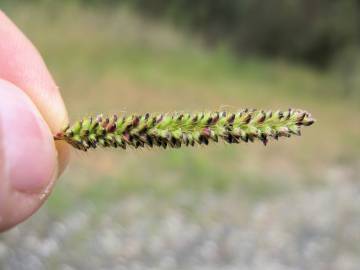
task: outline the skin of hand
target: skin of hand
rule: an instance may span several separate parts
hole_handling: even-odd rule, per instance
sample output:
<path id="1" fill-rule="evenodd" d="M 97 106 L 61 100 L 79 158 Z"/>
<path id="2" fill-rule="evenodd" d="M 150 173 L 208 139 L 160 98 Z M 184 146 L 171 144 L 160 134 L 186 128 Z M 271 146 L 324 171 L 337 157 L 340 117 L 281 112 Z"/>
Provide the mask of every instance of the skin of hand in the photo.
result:
<path id="1" fill-rule="evenodd" d="M 58 88 L 55 83 L 39 53 L 32 44 L 7 16 L 0 9 L 0 232 L 9 229 L 30 217 L 43 203 L 50 193 L 55 182 L 66 166 L 69 156 L 69 147 L 61 142 L 54 142 L 53 135 L 68 123 L 67 113 Z"/>

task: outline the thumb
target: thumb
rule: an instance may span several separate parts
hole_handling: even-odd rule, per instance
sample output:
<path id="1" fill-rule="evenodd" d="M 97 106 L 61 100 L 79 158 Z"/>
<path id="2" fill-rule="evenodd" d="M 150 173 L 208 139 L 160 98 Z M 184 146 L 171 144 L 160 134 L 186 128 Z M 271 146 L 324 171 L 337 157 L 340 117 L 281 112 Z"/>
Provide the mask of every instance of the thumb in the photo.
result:
<path id="1" fill-rule="evenodd" d="M 34 213 L 41 205 L 47 196 L 56 177 L 58 169 L 57 160 L 57 154 L 50 129 L 33 103 L 24 92 L 12 84 L 4 80 L 0 80 L 0 231 L 7 229 L 19 223 Z"/>

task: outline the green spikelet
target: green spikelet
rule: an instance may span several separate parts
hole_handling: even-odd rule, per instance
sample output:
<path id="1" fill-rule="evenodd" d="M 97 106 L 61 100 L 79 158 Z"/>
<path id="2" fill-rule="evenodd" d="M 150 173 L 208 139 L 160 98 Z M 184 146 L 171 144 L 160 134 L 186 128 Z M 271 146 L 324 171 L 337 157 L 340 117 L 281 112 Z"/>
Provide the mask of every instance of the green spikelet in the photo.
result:
<path id="1" fill-rule="evenodd" d="M 182 146 L 193 146 L 198 143 L 207 145 L 211 142 L 224 141 L 228 143 L 252 142 L 259 139 L 265 146 L 270 138 L 289 137 L 293 134 L 300 135 L 301 126 L 311 126 L 315 121 L 307 111 L 290 109 L 286 111 L 266 112 L 262 110 L 250 110 L 246 109 L 236 112 L 210 112 L 192 113 L 156 114 L 132 115 L 119 117 L 115 115 L 109 118 L 100 115 L 95 118 L 90 117 L 74 123 L 55 135 L 54 140 L 64 140 L 76 148 L 85 151 L 91 148 L 102 147 L 120 147 L 125 149 L 129 146 L 134 148 L 150 146 L 178 148 Z"/>

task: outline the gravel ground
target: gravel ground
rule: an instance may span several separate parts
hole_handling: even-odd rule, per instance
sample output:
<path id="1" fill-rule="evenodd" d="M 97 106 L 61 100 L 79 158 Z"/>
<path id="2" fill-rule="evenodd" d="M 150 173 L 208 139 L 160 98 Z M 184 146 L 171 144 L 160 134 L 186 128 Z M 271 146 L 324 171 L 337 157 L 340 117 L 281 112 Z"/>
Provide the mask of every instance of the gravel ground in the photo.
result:
<path id="1" fill-rule="evenodd" d="M 333 269 L 350 270 L 360 270 L 360 180 L 352 174 L 352 180 L 347 180 L 344 174 L 335 170 L 330 173 L 326 184 L 308 188 L 253 202 L 247 202 L 233 194 L 180 194 L 170 203 L 148 196 L 126 198 L 100 211 L 90 204 L 76 206 L 71 214 L 60 218 L 52 218 L 46 207 L 28 222 L 0 237 L 0 269 L 25 269 L 29 270 L 54 269 L 187 269 L 257 269 L 296 270 L 304 269 L 329 270 Z"/>

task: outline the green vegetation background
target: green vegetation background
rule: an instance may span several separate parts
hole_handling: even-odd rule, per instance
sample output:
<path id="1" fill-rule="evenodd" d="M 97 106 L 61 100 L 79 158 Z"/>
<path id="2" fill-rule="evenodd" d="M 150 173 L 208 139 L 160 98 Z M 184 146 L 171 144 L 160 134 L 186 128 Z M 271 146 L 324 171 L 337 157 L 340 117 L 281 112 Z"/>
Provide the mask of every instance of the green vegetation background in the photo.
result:
<path id="1" fill-rule="evenodd" d="M 329 168 L 336 167 L 352 168 L 358 166 L 360 149 L 359 108 L 359 68 L 356 30 L 358 25 L 351 12 L 345 25 L 330 21 L 326 31 L 340 31 L 341 36 L 334 32 L 334 38 L 342 39 L 341 34 L 347 35 L 344 42 L 322 58 L 329 65 L 319 67 L 319 62 L 312 62 L 309 54 L 294 51 L 294 42 L 310 44 L 302 35 L 308 35 L 309 39 L 323 36 L 316 33 L 306 34 L 302 33 L 289 43 L 276 32 L 277 28 L 266 23 L 255 27 L 249 22 L 244 22 L 250 35 L 269 35 L 260 39 L 255 38 L 251 46 L 240 46 L 230 38 L 236 31 L 238 22 L 225 32 L 225 22 L 204 11 L 202 24 L 197 25 L 200 6 L 195 9 L 186 8 L 188 16 L 180 21 L 185 8 L 196 2 L 213 10 L 219 1 L 184 1 L 185 6 L 177 7 L 175 1 L 168 1 L 171 5 L 160 1 L 150 9 L 143 10 L 147 5 L 136 8 L 144 0 L 122 5 L 111 3 L 106 5 L 95 3 L 72 1 L 5 1 L 1 7 L 20 27 L 39 49 L 55 78 L 63 94 L 71 119 L 99 113 L 130 112 L 199 110 L 236 109 L 246 107 L 273 109 L 302 108 L 311 111 L 318 122 L 312 127 L 304 130 L 302 137 L 272 143 L 266 148 L 259 144 L 244 144 L 236 146 L 218 145 L 202 148 L 173 150 L 137 151 L 108 150 L 85 153 L 74 152 L 74 157 L 67 171 L 57 185 L 45 209 L 55 220 L 72 211 L 74 206 L 90 203 L 101 209 L 129 196 L 153 196 L 164 202 L 173 200 L 177 195 L 207 193 L 224 194 L 233 193 L 249 202 L 269 199 L 295 189 L 308 188 L 326 183 L 326 173 Z M 272 16 L 287 35 L 295 29 L 284 27 L 287 19 L 292 20 L 291 16 Z M 356 5 L 355 1 L 347 1 L 338 12 L 345 11 Z M 266 43 L 275 39 L 279 46 L 271 50 Z M 213 27 L 217 28 L 218 36 L 207 31 Z M 315 1 L 321 5 L 331 1 Z M 287 15 L 286 10 L 279 9 L 282 15 Z M 172 17 L 173 6 L 178 8 Z M 225 9 L 220 15 L 227 18 Z M 274 27 L 269 34 L 266 27 Z M 280 6 L 285 1 L 276 1 Z M 265 1 L 254 1 L 258 5 Z M 300 20 L 295 28 L 301 26 Z M 242 39 L 239 31 L 237 38 Z M 163 17 L 155 18 L 160 13 Z"/>

